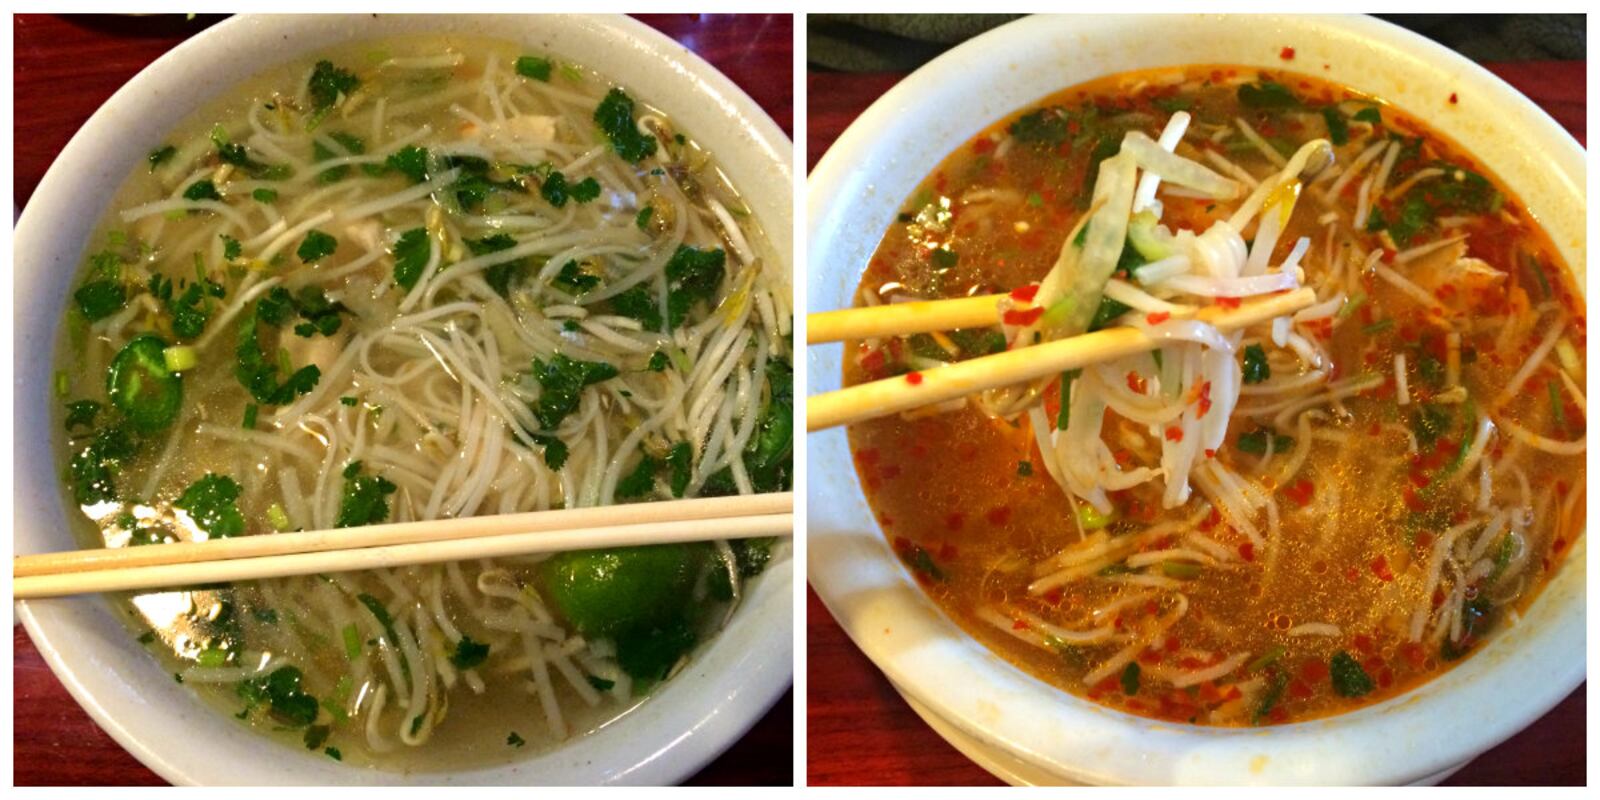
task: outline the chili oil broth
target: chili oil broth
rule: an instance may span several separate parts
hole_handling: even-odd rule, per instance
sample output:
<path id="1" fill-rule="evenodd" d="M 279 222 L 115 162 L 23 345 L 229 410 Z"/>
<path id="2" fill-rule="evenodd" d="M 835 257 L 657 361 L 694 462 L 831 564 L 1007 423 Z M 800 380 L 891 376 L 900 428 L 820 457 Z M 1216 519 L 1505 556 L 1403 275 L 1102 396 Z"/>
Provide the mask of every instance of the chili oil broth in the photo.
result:
<path id="1" fill-rule="evenodd" d="M 1368 274 L 1362 283 L 1369 300 L 1330 338 L 1336 378 L 1371 372 L 1389 376 L 1377 390 L 1344 402 L 1351 416 L 1333 431 L 1348 442 L 1318 441 L 1296 481 L 1278 492 L 1284 515 L 1279 551 L 1240 564 L 1203 567 L 1200 579 L 1185 582 L 1191 610 L 1138 662 L 1191 668 L 1241 650 L 1260 655 L 1283 647 L 1288 691 L 1265 723 L 1300 721 L 1395 697 L 1453 664 L 1427 645 L 1406 643 L 1406 618 L 1422 597 L 1421 576 L 1437 529 L 1403 531 L 1416 468 L 1440 457 L 1427 451 L 1411 457 L 1394 401 L 1393 354 L 1404 348 L 1437 348 L 1416 302 Z M 1050 652 L 1020 641 L 974 615 L 983 606 L 1014 607 L 1070 629 L 1088 629 L 1087 611 L 1136 588 L 1081 580 L 1061 592 L 1030 596 L 1031 567 L 1080 540 L 1073 503 L 1044 470 L 1029 426 L 989 418 L 971 405 L 951 413 L 886 417 L 854 425 L 848 430 L 859 477 L 882 530 L 930 597 L 963 629 L 1018 666 L 1057 687 L 1136 714 L 1187 722 L 1246 724 L 1251 720 L 1227 687 L 1245 671 L 1189 692 L 1163 687 L 1128 698 L 1113 677 L 1086 687 L 1083 676 L 1123 645 L 1112 643 Z M 1086 146 L 1045 152 L 1006 137 L 1021 111 L 990 127 L 949 156 L 913 193 L 865 269 L 858 295 L 905 290 L 925 299 L 1002 292 L 1043 279 L 1085 207 L 1094 181 Z M 1169 115 L 1157 105 L 1183 93 L 1196 120 L 1229 120 L 1240 111 L 1232 81 L 1256 71 L 1226 67 L 1196 67 L 1108 77 L 1046 97 L 1027 109 L 1094 103 L 1121 125 L 1157 137 Z M 1510 273 L 1505 283 L 1538 299 L 1543 282 L 1570 317 L 1570 340 L 1584 353 L 1585 308 L 1553 246 L 1528 213 L 1494 180 L 1504 200 L 1500 214 L 1480 215 L 1451 233 L 1467 232 L 1470 254 Z M 1550 487 L 1527 539 L 1532 561 L 1512 608 L 1524 610 L 1582 530 L 1584 501 L 1560 520 L 1561 499 L 1583 490 L 1583 458 L 1531 453 L 1520 462 L 1536 495 Z M 1509 353 L 1496 351 L 1497 328 L 1464 335 L 1463 350 L 1481 355 L 1461 369 L 1472 397 L 1493 398 L 1544 333 L 1523 314 L 1522 344 Z M 1271 260 L 1277 264 L 1300 236 L 1311 236 L 1307 282 L 1314 284 L 1331 234 L 1315 223 L 1324 208 L 1304 195 Z M 1119 526 L 1129 531 L 1192 514 L 1195 503 L 1163 512 L 1157 482 L 1118 495 Z M 1460 149 L 1404 112 L 1383 105 L 1383 121 L 1393 133 L 1423 137 L 1421 153 L 1490 175 Z M 1356 657 L 1378 688 L 1356 701 L 1327 691 L 1329 658 L 1341 649 Z M 1165 196 L 1164 222 L 1200 230 L 1232 210 L 1207 201 Z M 1265 73 L 1316 104 L 1376 101 L 1327 82 L 1287 73 Z M 1542 380 L 1536 379 L 1503 412 L 1534 431 L 1548 432 L 1551 417 Z M 1148 432 L 1109 413 L 1108 430 L 1146 464 L 1160 451 Z M 847 345 L 846 386 L 893 374 L 856 341 Z M 1294 122 L 1278 129 L 1252 117 L 1261 135 L 1294 146 L 1328 132 Z M 1232 442 L 1256 425 L 1236 417 L 1219 458 L 1248 472 L 1258 457 L 1236 453 Z M 1528 306 L 1512 291 L 1474 296 L 1469 305 L 1491 311 Z M 1225 545 L 1250 547 L 1213 514 L 1198 523 Z M 1273 171 L 1264 156 L 1250 149 L 1226 155 L 1256 176 Z M 1335 623 L 1340 637 L 1288 636 L 1287 630 L 1303 623 Z M 1475 476 L 1457 483 L 1444 518 L 1460 520 L 1472 501 L 1461 491 Z M 1584 435 L 1583 412 L 1566 400 L 1567 437 Z M 1390 316 L 1392 334 L 1375 343 L 1362 329 Z M 1338 153 L 1346 162 L 1371 140 L 1353 137 Z M 1117 618 L 1166 612 L 1151 602 L 1125 610 Z M 1059 388 L 1051 388 L 1045 411 L 1053 419 L 1059 407 Z M 1517 491 L 1509 475 L 1499 474 L 1495 492 Z M 1357 180 L 1335 204 L 1349 211 Z M 1390 187 L 1404 181 L 1406 163 L 1397 163 Z M 1502 434 L 1492 451 L 1520 447 Z M 1192 130 L 1179 152 L 1195 156 Z M 1460 443 L 1446 435 L 1435 448 L 1441 452 Z M 1409 369 L 1412 388 L 1420 384 L 1415 357 Z M 1437 228 L 1410 246 L 1440 238 Z M 1366 247 L 1386 246 L 1370 233 Z M 1202 81 L 1193 93 L 1178 84 Z"/>

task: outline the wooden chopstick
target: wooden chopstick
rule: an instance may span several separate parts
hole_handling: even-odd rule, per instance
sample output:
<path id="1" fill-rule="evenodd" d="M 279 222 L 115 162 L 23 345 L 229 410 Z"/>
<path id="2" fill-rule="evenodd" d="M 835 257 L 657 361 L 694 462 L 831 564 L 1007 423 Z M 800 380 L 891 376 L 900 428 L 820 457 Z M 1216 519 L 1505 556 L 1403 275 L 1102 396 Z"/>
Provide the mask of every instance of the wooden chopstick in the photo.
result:
<path id="1" fill-rule="evenodd" d="M 908 302 L 814 313 L 807 315 L 807 344 L 812 344 L 978 327 L 990 327 L 1000 323 L 999 301 L 1007 295 L 995 294 L 952 299 Z"/>
<path id="2" fill-rule="evenodd" d="M 1164 343 L 1135 328 L 1122 326 L 955 363 L 916 374 L 916 379 L 900 375 L 806 398 L 807 430 L 814 431 L 880 417 L 969 395 L 989 389 L 1021 383 L 1097 363 L 1155 349 Z M 1314 290 L 1307 287 L 1227 310 L 1214 306 L 1201 309 L 1194 317 L 1225 331 L 1234 330 L 1297 311 L 1315 302 Z"/>
<path id="3" fill-rule="evenodd" d="M 242 537 L 202 542 L 86 550 L 19 557 L 14 562 L 14 596 L 19 599 L 81 593 L 182 586 L 217 582 L 357 570 L 498 556 L 659 543 L 786 535 L 792 530 L 792 492 L 721 498 L 697 499 L 368 526 L 359 528 Z"/>

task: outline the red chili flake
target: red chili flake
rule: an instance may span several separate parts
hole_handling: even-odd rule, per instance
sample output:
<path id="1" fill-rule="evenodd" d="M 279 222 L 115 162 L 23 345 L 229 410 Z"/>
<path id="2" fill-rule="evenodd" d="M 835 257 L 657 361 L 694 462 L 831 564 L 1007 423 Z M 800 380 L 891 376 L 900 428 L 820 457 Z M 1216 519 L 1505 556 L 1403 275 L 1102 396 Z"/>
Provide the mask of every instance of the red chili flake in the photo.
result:
<path id="1" fill-rule="evenodd" d="M 1284 493 L 1292 500 L 1302 507 L 1309 505 L 1314 493 L 1314 486 L 1310 480 L 1303 478 L 1284 488 Z"/>
<path id="2" fill-rule="evenodd" d="M 1183 431 L 1181 427 L 1174 425 L 1169 427 L 1164 431 L 1165 437 L 1168 441 L 1179 442 L 1183 441 Z"/>
<path id="3" fill-rule="evenodd" d="M 1146 322 L 1151 325 L 1157 325 L 1170 319 L 1171 315 L 1169 312 L 1152 312 L 1146 316 Z"/>
<path id="4" fill-rule="evenodd" d="M 1458 97 L 1457 93 L 1452 92 L 1449 98 L 1449 102 L 1452 104 L 1458 104 Z"/>
<path id="5" fill-rule="evenodd" d="M 955 512 L 948 515 L 945 521 L 947 529 L 954 531 L 958 531 L 964 526 L 964 514 L 960 512 Z"/>
<path id="6" fill-rule="evenodd" d="M 1061 587 L 1057 587 L 1048 591 L 1042 596 L 1045 601 L 1053 605 L 1057 605 L 1062 601 L 1064 594 Z"/>
<path id="7" fill-rule="evenodd" d="M 1219 510 L 1214 506 L 1200 525 L 1203 530 L 1210 530 L 1221 522 L 1221 516 Z"/>
<path id="8" fill-rule="evenodd" d="M 1132 392 L 1143 394 L 1146 390 L 1146 380 L 1136 372 L 1130 370 L 1126 376 L 1127 385 Z"/>
<path id="9" fill-rule="evenodd" d="M 1293 60 L 1295 56 L 1295 49 L 1292 47 L 1284 47 L 1280 52 L 1280 59 L 1287 61 Z"/>
<path id="10" fill-rule="evenodd" d="M 1044 314 L 1045 308 L 1036 306 L 1028 309 L 1014 309 L 1006 311 L 1002 317 L 1004 324 L 1020 327 L 1027 327 L 1039 319 Z"/>
<path id="11" fill-rule="evenodd" d="M 1394 675 L 1391 669 L 1384 667 L 1379 673 L 1378 681 L 1380 688 L 1389 688 L 1392 684 L 1394 680 Z"/>
<path id="12" fill-rule="evenodd" d="M 1014 289 L 1010 292 L 1010 296 L 1014 299 L 1020 302 L 1032 302 L 1040 288 L 1040 284 L 1028 284 Z"/>
<path id="13" fill-rule="evenodd" d="M 1442 605 L 1447 597 L 1441 589 L 1436 588 L 1431 599 L 1431 605 L 1436 608 Z"/>
<path id="14" fill-rule="evenodd" d="M 1253 562 L 1255 558 L 1254 547 L 1253 542 L 1245 542 L 1239 545 L 1238 550 L 1241 557 L 1247 562 Z"/>
<path id="15" fill-rule="evenodd" d="M 868 466 L 876 464 L 880 457 L 879 451 L 874 448 L 865 448 L 857 451 L 855 455 L 857 460 L 861 465 Z"/>
<path id="16" fill-rule="evenodd" d="M 1371 570 L 1379 579 L 1385 582 L 1391 582 L 1395 580 L 1395 576 L 1389 566 L 1385 556 L 1380 555 L 1370 563 Z"/>
<path id="17" fill-rule="evenodd" d="M 1019 631 L 1028 630 L 1030 626 L 1025 620 L 1018 619 L 1013 621 L 1012 630 Z"/>
<path id="18" fill-rule="evenodd" d="M 993 140 L 986 136 L 978 139 L 974 142 L 972 148 L 975 153 L 982 154 L 988 153 L 995 149 L 996 145 Z"/>
<path id="19" fill-rule="evenodd" d="M 1302 681 L 1296 680 L 1291 683 L 1289 690 L 1290 696 L 1295 699 L 1308 699 L 1313 696 L 1314 691 L 1310 685 Z"/>
<path id="20" fill-rule="evenodd" d="M 1374 650 L 1374 642 L 1372 638 L 1365 634 L 1356 634 L 1353 638 L 1353 643 L 1356 649 L 1365 654 L 1371 654 Z"/>
<path id="21" fill-rule="evenodd" d="M 952 560 L 956 558 L 958 554 L 958 549 L 954 543 L 946 542 L 940 545 L 938 552 L 938 557 L 942 560 Z"/>
<path id="22" fill-rule="evenodd" d="M 874 349 L 863 356 L 860 362 L 862 369 L 871 377 L 875 378 L 880 377 L 885 365 L 885 357 L 883 351 L 879 349 Z"/>
<path id="23" fill-rule="evenodd" d="M 919 385 L 923 382 L 923 377 L 921 373 L 917 371 L 909 372 L 905 377 L 908 384 L 915 385 Z"/>
<path id="24" fill-rule="evenodd" d="M 1413 487 L 1408 486 L 1404 488 L 1403 497 L 1404 503 L 1408 510 L 1419 513 L 1426 511 L 1426 506 L 1417 494 Z"/>
<path id="25" fill-rule="evenodd" d="M 1299 672 L 1302 678 L 1309 683 L 1317 683 L 1329 677 L 1329 668 L 1322 660 L 1308 659 L 1303 662 Z"/>
<path id="26" fill-rule="evenodd" d="M 1215 458 L 1216 450 L 1209 448 L 1204 450 L 1205 457 L 1208 459 L 1212 459 Z"/>
<path id="27" fill-rule="evenodd" d="M 986 514 L 986 519 L 990 524 L 998 526 L 1006 524 L 1010 517 L 1011 513 L 1009 506 L 997 506 L 989 510 Z"/>
<path id="28" fill-rule="evenodd" d="M 1212 401 L 1210 396 L 1211 388 L 1211 381 L 1203 381 L 1200 386 L 1200 393 L 1198 411 L 1198 417 L 1203 418 L 1208 412 L 1212 406 Z"/>
<path id="29" fill-rule="evenodd" d="M 893 525 L 893 518 L 887 515 L 883 515 L 880 519 L 881 524 L 886 527 Z"/>
<path id="30" fill-rule="evenodd" d="M 1236 297 L 1222 297 L 1220 296 L 1215 298 L 1215 304 L 1223 308 L 1231 309 L 1240 307 L 1241 303 L 1241 299 Z"/>
<path id="31" fill-rule="evenodd" d="M 879 476 L 886 480 L 891 480 L 898 477 L 901 473 L 901 467 L 897 464 L 886 464 L 879 469 Z"/>
<path id="32" fill-rule="evenodd" d="M 1398 651 L 1401 656 L 1415 668 L 1421 668 L 1425 663 L 1427 656 L 1426 650 L 1420 643 L 1410 642 L 1406 642 L 1399 647 Z"/>
<path id="33" fill-rule="evenodd" d="M 1162 657 L 1161 653 L 1154 650 L 1146 649 L 1140 653 L 1137 660 L 1147 665 L 1156 665 L 1161 663 Z"/>

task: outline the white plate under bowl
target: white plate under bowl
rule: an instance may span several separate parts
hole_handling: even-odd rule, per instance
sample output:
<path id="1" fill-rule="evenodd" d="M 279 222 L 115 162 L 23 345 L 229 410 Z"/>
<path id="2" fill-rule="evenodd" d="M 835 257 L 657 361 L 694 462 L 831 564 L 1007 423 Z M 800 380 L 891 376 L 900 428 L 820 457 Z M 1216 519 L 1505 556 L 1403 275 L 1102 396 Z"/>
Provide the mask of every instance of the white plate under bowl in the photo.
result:
<path id="1" fill-rule="evenodd" d="M 139 164 L 153 143 L 205 102 L 267 67 L 345 42 L 415 33 L 489 35 L 592 67 L 664 110 L 709 149 L 749 202 L 792 276 L 792 144 L 761 108 L 716 69 L 669 38 L 635 21 L 618 17 L 538 15 L 340 16 L 238 16 L 194 36 L 146 68 L 103 105 L 58 156 L 28 204 L 15 230 L 14 321 L 15 353 L 32 355 L 14 362 L 14 520 L 16 553 L 27 554 L 73 547 L 49 440 L 52 366 L 49 359 L 70 286 L 110 192 Z M 595 784 L 670 784 L 687 778 L 738 739 L 779 698 L 792 681 L 793 560 L 782 556 L 755 582 L 729 627 L 698 653 L 686 669 L 620 722 L 546 753 L 498 767 L 407 775 L 353 767 L 270 741 L 205 705 L 165 673 L 98 597 L 19 602 L 14 610 L 56 675 L 103 729 L 161 777 L 178 784 Z M 787 766 L 788 752 L 770 755 Z"/>
<path id="2" fill-rule="evenodd" d="M 1411 692 L 1361 710 L 1327 719 L 1256 729 L 1205 728 L 1140 718 L 1089 703 L 1032 678 L 967 636 L 921 592 L 887 546 L 860 489 L 842 429 L 807 437 L 808 578 L 845 631 L 936 728 L 1003 777 L 1026 782 L 1105 784 L 1401 784 L 1432 781 L 1509 737 L 1545 713 L 1585 679 L 1586 536 L 1578 539 L 1563 565 L 1517 626 L 1500 632 L 1478 655 Z M 996 29 L 944 54 L 887 92 L 840 137 L 808 178 L 808 310 L 848 307 L 865 264 L 905 198 L 945 156 L 989 124 L 1053 92 L 1105 75 L 1146 68 L 1187 64 L 1233 64 L 1304 72 L 1375 95 L 1425 120 L 1458 142 L 1504 181 L 1546 229 L 1586 293 L 1582 267 L 1586 264 L 1584 152 L 1570 136 L 1524 97 L 1485 70 L 1434 43 L 1372 18 L 1290 16 L 1035 16 Z M 808 348 L 808 392 L 826 392 L 839 387 L 841 347 Z M 1280 59 L 1285 46 L 1296 50 L 1292 63 Z"/>

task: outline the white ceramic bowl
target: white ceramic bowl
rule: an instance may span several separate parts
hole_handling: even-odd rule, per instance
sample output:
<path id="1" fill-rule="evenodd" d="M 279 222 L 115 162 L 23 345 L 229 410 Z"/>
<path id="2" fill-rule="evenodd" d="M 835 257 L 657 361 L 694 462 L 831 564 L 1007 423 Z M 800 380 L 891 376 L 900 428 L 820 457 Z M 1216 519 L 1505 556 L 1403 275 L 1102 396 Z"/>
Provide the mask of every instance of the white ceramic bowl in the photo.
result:
<path id="1" fill-rule="evenodd" d="M 1414 692 L 1331 719 L 1261 729 L 1225 730 L 1157 722 L 1102 708 L 1050 687 L 997 657 L 960 631 L 917 588 L 887 546 L 863 498 L 841 429 L 808 437 L 808 572 L 811 583 L 852 638 L 942 734 L 1001 777 L 1014 782 L 1069 782 L 1103 784 L 1230 783 L 1405 783 L 1435 781 L 1544 714 L 1584 680 L 1586 543 L 1582 538 L 1519 626 L 1501 632 L 1485 650 Z M 846 308 L 864 265 L 905 197 L 946 155 L 991 122 L 1048 94 L 1102 75 L 1155 66 L 1224 63 L 1306 72 L 1373 94 L 1423 118 L 1459 142 L 1507 183 L 1545 227 L 1584 288 L 1585 242 L 1584 150 L 1525 97 L 1482 69 L 1434 43 L 1374 19 L 1283 16 L 1087 17 L 1030 17 L 974 39 L 920 69 L 877 101 L 835 144 L 809 177 L 807 309 Z M 840 347 L 808 349 L 809 392 L 832 391 L 840 382 Z M 1292 63 L 1278 58 L 1285 45 L 1296 49 Z"/>
<path id="2" fill-rule="evenodd" d="M 462 15 L 237 17 L 194 37 L 147 67 L 98 110 L 57 158 L 27 206 L 15 230 L 15 352 L 33 354 L 14 363 L 15 552 L 24 554 L 72 548 L 49 440 L 52 365 L 38 354 L 49 353 L 92 227 L 107 209 L 84 200 L 108 195 L 170 129 L 207 100 L 266 67 L 340 42 L 419 32 L 449 32 L 494 36 L 598 68 L 671 115 L 711 151 L 747 198 L 792 275 L 792 143 L 753 101 L 712 66 L 666 37 L 628 18 Z M 355 768 L 272 742 L 209 708 L 166 674 L 98 597 L 16 603 L 16 612 L 54 671 L 81 705 L 124 747 L 165 779 L 180 784 L 378 783 L 663 784 L 680 782 L 727 748 L 779 698 L 792 680 L 793 561 L 783 556 L 755 583 L 729 628 L 698 653 L 687 669 L 617 724 L 547 753 L 496 768 L 408 775 Z M 787 766 L 787 752 L 770 756 Z"/>

